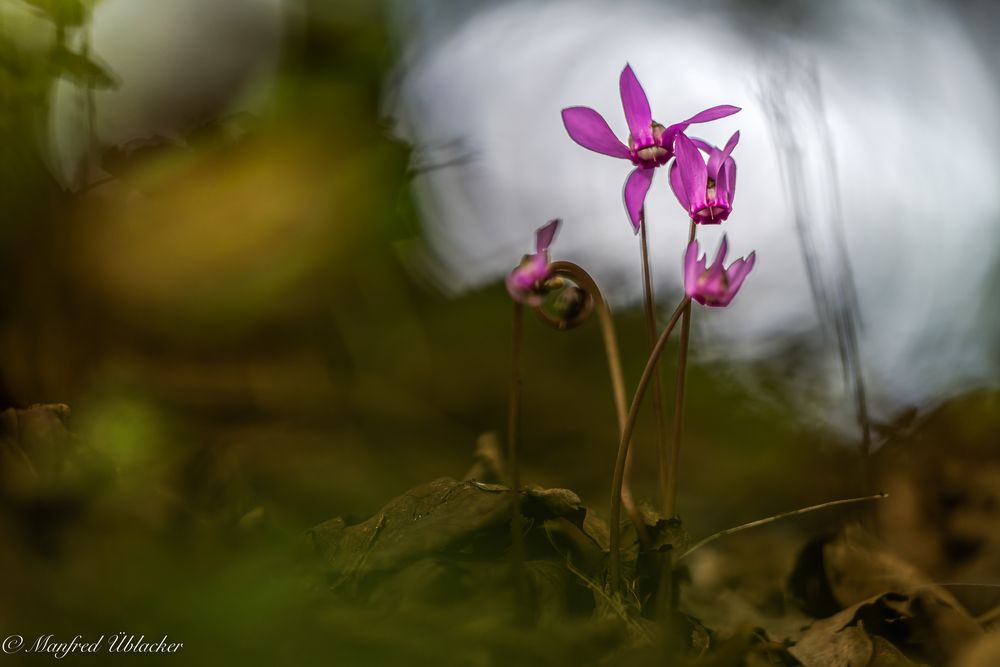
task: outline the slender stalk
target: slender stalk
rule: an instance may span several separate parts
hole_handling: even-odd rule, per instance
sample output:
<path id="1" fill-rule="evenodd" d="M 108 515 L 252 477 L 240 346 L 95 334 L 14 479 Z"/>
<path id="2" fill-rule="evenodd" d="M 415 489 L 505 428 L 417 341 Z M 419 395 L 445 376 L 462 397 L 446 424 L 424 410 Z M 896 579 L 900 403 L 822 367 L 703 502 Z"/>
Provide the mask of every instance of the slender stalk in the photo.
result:
<path id="1" fill-rule="evenodd" d="M 749 529 L 773 523 L 782 519 L 807 513 L 832 507 L 875 500 L 880 500 L 888 498 L 888 493 L 880 493 L 872 495 L 847 499 L 836 500 L 783 513 L 754 521 L 720 531 L 703 539 L 678 556 L 675 560 L 675 563 L 685 558 L 695 551 L 723 537 Z"/>
<path id="2" fill-rule="evenodd" d="M 598 315 L 609 371 L 620 438 L 625 425 L 627 414 L 626 392 L 617 338 L 610 309 L 595 280 L 579 265 L 566 261 L 557 261 L 550 264 L 550 271 L 553 276 L 565 277 L 583 289 L 592 300 Z M 632 452 L 630 447 L 626 461 L 623 484 L 621 491 L 622 503 L 626 513 L 633 524 L 640 540 L 645 545 L 649 545 L 651 541 L 631 491 Z M 549 323 L 555 325 L 542 310 L 538 313 Z"/>
<path id="3" fill-rule="evenodd" d="M 511 523 L 511 574 L 515 580 L 521 604 L 526 604 L 530 596 L 525 569 L 525 552 L 523 534 L 524 519 L 522 514 L 520 488 L 518 454 L 520 422 L 520 407 L 523 371 L 522 351 L 523 347 L 523 305 L 514 301 L 512 340 L 512 369 L 509 400 L 507 462 L 510 493 Z"/>
<path id="4" fill-rule="evenodd" d="M 681 443 L 683 432 L 683 412 L 686 381 L 686 371 L 690 332 L 691 305 L 689 300 L 683 312 L 678 347 L 678 361 L 676 373 L 673 418 L 666 467 L 666 481 L 664 487 L 664 514 L 669 518 L 676 515 L 676 507 L 679 472 Z M 674 606 L 674 567 L 678 559 L 672 550 L 666 555 L 661 574 L 658 611 L 660 618 L 667 619 Z M 696 229 L 695 223 L 692 219 L 689 224 L 688 245 L 694 240 Z"/>
<path id="5" fill-rule="evenodd" d="M 673 330 L 690 301 L 686 296 L 679 304 L 672 315 L 666 327 L 654 346 L 641 376 L 623 428 L 617 454 L 611 492 L 611 510 L 609 519 L 610 535 L 610 562 L 609 585 L 612 594 L 617 593 L 620 586 L 620 541 L 621 492 L 624 479 L 625 466 L 632 434 L 641 403 L 650 382 L 657 373 L 659 359 Z"/>
<path id="6" fill-rule="evenodd" d="M 661 375 L 658 371 L 653 378 L 653 399 L 656 418 L 660 487 L 665 511 L 668 506 L 669 455 L 666 423 L 663 406 L 663 391 Z M 644 295 L 644 307 L 648 341 L 651 351 L 656 344 L 657 332 L 653 291 L 648 246 L 647 232 L 644 208 L 640 212 L 640 242 Z M 667 512 L 668 518 L 672 514 Z"/>
<path id="7" fill-rule="evenodd" d="M 987 626 L 1000 619 L 1000 606 L 998 606 L 976 617 L 977 622 L 984 626 Z"/>
<path id="8" fill-rule="evenodd" d="M 679 346 L 672 430 L 672 436 L 670 443 L 666 476 L 664 512 L 668 518 L 675 516 L 678 484 L 678 474 L 681 442 L 683 433 L 683 412 L 687 362 L 690 331 L 691 308 L 689 300 L 682 317 Z M 695 224 L 693 220 L 690 222 L 688 244 L 695 239 Z"/>
<path id="9" fill-rule="evenodd" d="M 934 587 L 954 587 L 981 588 L 1000 589 L 1000 584 L 985 582 L 931 582 L 909 590 L 918 591 Z"/>

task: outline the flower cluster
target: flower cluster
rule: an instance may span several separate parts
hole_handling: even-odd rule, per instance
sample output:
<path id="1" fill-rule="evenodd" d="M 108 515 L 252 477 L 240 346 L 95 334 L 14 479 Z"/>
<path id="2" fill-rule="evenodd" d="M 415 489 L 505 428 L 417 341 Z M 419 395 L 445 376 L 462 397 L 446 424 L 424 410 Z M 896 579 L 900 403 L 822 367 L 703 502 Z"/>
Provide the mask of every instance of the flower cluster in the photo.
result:
<path id="1" fill-rule="evenodd" d="M 599 113 L 587 107 L 572 107 L 563 110 L 562 115 L 565 127 L 571 138 L 582 146 L 596 152 L 618 158 L 630 160 L 636 167 L 627 178 L 624 189 L 624 201 L 634 229 L 638 233 L 645 197 L 650 187 L 655 169 L 666 165 L 675 154 L 678 139 L 690 125 L 715 120 L 737 113 L 740 108 L 728 105 L 716 106 L 702 111 L 687 119 L 666 127 L 653 120 L 648 99 L 631 67 L 627 65 L 621 74 L 619 84 L 622 103 L 630 133 L 627 146 L 619 140 Z"/>
<path id="2" fill-rule="evenodd" d="M 621 575 L 621 510 L 624 506 L 642 543 L 646 528 L 635 505 L 628 483 L 631 457 L 630 441 L 644 394 L 652 382 L 655 404 L 663 414 L 657 366 L 671 332 L 681 322 L 673 434 L 668 450 L 664 422 L 659 418 L 660 462 L 665 516 L 675 516 L 677 465 L 682 429 L 682 411 L 691 300 L 707 307 L 726 307 L 731 303 L 756 263 L 755 252 L 724 266 L 729 244 L 724 234 L 711 267 L 694 236 L 698 225 L 722 224 L 732 213 L 737 171 L 733 154 L 741 135 L 736 131 L 722 148 L 685 134 L 690 126 L 727 117 L 741 110 L 728 104 L 712 107 L 667 127 L 653 120 L 648 98 L 630 66 L 626 65 L 619 78 L 620 95 L 629 132 L 627 143 L 620 140 L 598 112 L 585 106 L 564 109 L 561 116 L 571 139 L 591 151 L 630 161 L 635 167 L 626 179 L 623 196 L 626 211 L 635 233 L 643 232 L 641 238 L 647 324 L 651 331 L 656 329 L 647 247 L 645 202 L 656 168 L 667 167 L 670 187 L 690 222 L 691 238 L 683 260 L 684 296 L 652 347 L 630 407 L 625 406 L 625 387 L 610 311 L 595 282 L 583 269 L 567 261 L 552 265 L 549 252 L 560 223 L 555 219 L 535 232 L 535 249 L 507 277 L 506 284 L 511 297 L 519 304 L 514 311 L 513 379 L 511 385 L 509 447 L 511 461 L 516 461 L 522 303 L 535 308 L 545 321 L 553 322 L 542 307 L 547 293 L 561 287 L 572 297 L 586 296 L 573 303 L 600 303 L 602 330 L 611 373 L 621 436 L 615 462 L 609 527 L 610 545 L 608 584 L 612 595 L 619 591 Z M 522 540 L 518 521 L 512 521 L 512 544 Z M 578 284 L 567 287 L 556 278 L 570 273 Z M 512 489 L 517 490 L 516 464 L 511 463 Z M 583 311 L 573 322 L 582 322 L 589 312 Z M 557 328 L 570 328 L 563 319 Z M 523 545 L 513 553 L 523 553 Z"/>
<path id="3" fill-rule="evenodd" d="M 636 167 L 627 177 L 624 188 L 624 204 L 630 221 L 636 233 L 644 223 L 644 204 L 656 168 L 669 166 L 669 184 L 677 200 L 692 222 L 699 225 L 720 224 L 731 215 L 735 192 L 737 168 L 732 154 L 741 137 L 737 130 L 721 148 L 685 134 L 689 126 L 723 118 L 741 111 L 737 106 L 719 105 L 702 111 L 685 120 L 666 126 L 653 120 L 648 98 L 630 66 L 626 65 L 620 76 L 619 89 L 629 133 L 627 144 L 620 141 L 600 114 L 589 107 L 570 107 L 561 111 L 567 133 L 575 142 L 592 151 L 630 161 Z M 755 255 L 737 260 L 725 269 L 723 265 L 729 242 L 724 236 L 712 267 L 707 269 L 705 257 L 698 258 L 698 242 L 691 241 L 684 260 L 685 295 L 704 306 L 721 307 L 730 303 L 754 265 Z M 536 232 L 535 253 L 525 256 L 521 263 L 507 278 L 507 289 L 515 300 L 533 306 L 541 304 L 549 274 L 549 249 L 559 225 L 559 220 L 553 220 Z"/>

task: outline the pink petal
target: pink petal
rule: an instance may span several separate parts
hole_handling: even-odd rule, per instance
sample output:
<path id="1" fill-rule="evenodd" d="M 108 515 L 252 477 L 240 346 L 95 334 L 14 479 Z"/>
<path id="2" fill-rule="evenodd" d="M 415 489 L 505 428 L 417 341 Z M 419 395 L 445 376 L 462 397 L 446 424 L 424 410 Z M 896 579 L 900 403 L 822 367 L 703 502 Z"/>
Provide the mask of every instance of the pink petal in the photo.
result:
<path id="1" fill-rule="evenodd" d="M 728 105 L 719 105 L 702 111 L 680 123 L 686 125 L 698 123 L 702 123 L 718 119 L 732 115 L 740 111 L 740 107 Z"/>
<path id="2" fill-rule="evenodd" d="M 571 138 L 580 145 L 593 151 L 614 157 L 629 159 L 629 150 L 615 135 L 601 115 L 592 109 L 585 107 L 572 107 L 562 110 L 563 122 Z"/>
<path id="3" fill-rule="evenodd" d="M 741 110 L 738 106 L 722 105 L 707 109 L 699 113 L 684 121 L 673 124 L 666 128 L 665 134 L 670 135 L 680 133 L 687 129 L 690 124 L 706 122 L 731 115 Z M 712 148 L 706 144 L 704 150 L 708 151 Z"/>
<path id="4" fill-rule="evenodd" d="M 729 305 L 736 293 L 729 291 L 727 291 L 717 296 L 713 304 L 707 304 L 713 307 L 725 307 Z"/>
<path id="5" fill-rule="evenodd" d="M 557 232 L 561 222 L 559 219 L 553 219 L 536 231 L 536 252 L 542 253 L 548 250 Z"/>
<path id="6" fill-rule="evenodd" d="M 727 161 L 725 170 L 726 176 L 726 187 L 727 201 L 731 207 L 732 206 L 735 198 L 735 193 L 736 175 L 737 171 L 735 163 L 732 161 Z"/>
<path id="7" fill-rule="evenodd" d="M 715 305 L 718 307 L 724 307 L 729 305 L 739 291 L 743 282 L 752 269 L 755 263 L 755 253 L 752 252 L 746 259 L 741 259 L 734 262 L 727 271 L 728 285 L 726 289 L 721 293 Z"/>
<path id="8" fill-rule="evenodd" d="M 728 251 L 728 240 L 726 235 L 724 234 L 718 249 L 714 260 L 710 270 L 709 281 L 713 284 L 721 277 L 724 271 L 723 265 Z"/>
<path id="9" fill-rule="evenodd" d="M 689 137 L 694 144 L 701 150 L 707 154 L 710 154 L 715 147 L 707 142 L 701 139 L 694 137 Z"/>
<path id="10" fill-rule="evenodd" d="M 699 246 L 697 240 L 693 240 L 689 243 L 684 260 L 684 285 L 686 295 L 690 297 L 694 294 L 696 281 L 699 274 L 699 265 L 698 258 Z"/>
<path id="11" fill-rule="evenodd" d="M 739 140 L 740 134 L 738 130 L 731 137 L 722 151 L 713 147 L 710 152 L 707 169 L 709 176 L 717 179 L 720 169 L 730 157 L 731 154 Z"/>
<path id="12" fill-rule="evenodd" d="M 727 273 L 730 285 L 730 290 L 734 293 L 739 290 L 742 283 L 754 267 L 756 257 L 755 252 L 752 252 L 745 260 L 741 260 L 742 263 L 736 267 L 731 267 Z"/>
<path id="13" fill-rule="evenodd" d="M 519 272 L 516 269 L 508 274 L 505 280 L 506 287 L 511 297 L 518 301 L 522 301 L 526 296 L 524 287 L 522 287 L 522 280 Z"/>
<path id="14" fill-rule="evenodd" d="M 689 201 L 685 192 L 676 160 L 670 167 L 669 174 L 669 180 L 670 186 L 681 206 L 687 211 L 689 210 Z"/>
<path id="15" fill-rule="evenodd" d="M 624 188 L 624 202 L 631 222 L 636 233 L 640 231 L 640 220 L 645 198 L 649 189 L 654 172 L 654 168 L 637 168 L 628 176 Z"/>
<path id="16" fill-rule="evenodd" d="M 528 269 L 533 282 L 544 281 L 549 275 L 549 258 L 548 253 L 537 253 L 531 256 L 531 260 L 528 265 Z"/>
<path id="17" fill-rule="evenodd" d="M 680 179 L 689 204 L 688 211 L 693 206 L 704 203 L 706 195 L 707 179 L 707 169 L 698 149 L 686 135 L 678 134 L 675 141 L 675 156 L 680 174 Z"/>
<path id="18" fill-rule="evenodd" d="M 620 94 L 625 115 L 631 134 L 635 138 L 651 136 L 651 128 L 652 118 L 647 96 L 629 64 L 625 66 L 620 76 Z"/>
<path id="19" fill-rule="evenodd" d="M 506 286 L 511 297 L 517 301 L 530 305 L 537 305 L 542 302 L 542 297 L 534 292 L 536 284 L 547 279 L 549 275 L 549 262 L 547 253 L 537 253 L 525 257 L 520 265 L 508 274 L 506 281 Z"/>
<path id="20" fill-rule="evenodd" d="M 736 172 L 736 165 L 734 160 L 730 158 L 724 164 L 717 177 L 717 197 L 731 207 L 733 202 L 735 192 Z"/>
<path id="21" fill-rule="evenodd" d="M 722 151 L 717 148 L 713 147 L 709 152 L 706 169 L 707 176 L 716 180 L 718 180 L 718 175 L 724 159 Z"/>
<path id="22" fill-rule="evenodd" d="M 734 149 L 738 143 L 740 138 L 740 132 L 737 130 L 730 138 L 727 143 L 723 150 L 727 158 L 729 157 Z"/>
<path id="23" fill-rule="evenodd" d="M 530 288 L 524 288 L 519 285 L 514 273 L 508 275 L 505 282 L 508 292 L 512 299 L 523 304 L 534 307 L 542 304 L 544 300 L 542 296 L 537 294 Z"/>
<path id="24" fill-rule="evenodd" d="M 729 266 L 725 268 L 725 272 L 727 279 L 727 281 L 732 279 L 732 277 L 738 274 L 742 269 L 746 261 L 745 258 L 738 258 L 732 262 Z"/>

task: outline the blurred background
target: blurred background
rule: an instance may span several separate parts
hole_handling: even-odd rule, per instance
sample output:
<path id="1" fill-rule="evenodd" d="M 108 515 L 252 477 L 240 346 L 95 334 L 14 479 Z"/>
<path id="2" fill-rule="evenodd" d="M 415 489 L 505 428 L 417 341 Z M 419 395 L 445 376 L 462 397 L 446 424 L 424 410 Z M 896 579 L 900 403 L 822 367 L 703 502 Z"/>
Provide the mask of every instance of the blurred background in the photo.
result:
<path id="1" fill-rule="evenodd" d="M 558 110 L 571 104 L 595 107 L 624 138 L 616 76 L 630 61 L 649 95 L 655 119 L 668 124 L 714 104 L 738 104 L 744 111 L 697 132 L 717 144 L 740 128 L 740 183 L 727 232 L 737 255 L 757 250 L 759 264 L 731 309 L 696 310 L 679 509 L 696 536 L 773 513 L 864 491 L 858 412 L 870 413 L 880 484 L 904 498 L 883 511 L 884 536 L 936 577 L 997 578 L 1000 507 L 997 284 L 1000 210 L 1000 52 L 993 34 L 1000 12 L 987 0 L 809 4 L 752 0 L 528 2 L 291 0 L 0 0 L 0 411 L 4 591 L 0 629 L 25 634 L 168 633 L 184 643 L 189 665 L 236 659 L 269 665 L 295 647 L 300 660 L 389 660 L 393 626 L 345 646 L 337 641 L 360 631 L 351 609 L 330 608 L 301 535 L 322 520 L 366 520 L 392 497 L 439 476 L 463 477 L 482 433 L 503 432 L 512 310 L 501 279 L 531 247 L 531 232 L 553 216 L 566 220 L 553 254 L 591 269 L 615 307 L 627 382 L 637 381 L 646 355 L 637 246 L 620 201 L 627 165 L 583 150 L 565 136 Z M 616 442 L 614 413 L 597 325 L 560 333 L 527 320 L 523 479 L 531 484 L 572 488 L 589 506 L 605 507 Z M 678 300 L 685 219 L 659 173 L 648 201 L 654 276 L 662 315 Z M 635 492 L 657 497 L 653 423 L 646 409 L 636 437 Z M 824 530 L 839 514 L 796 521 L 777 561 L 791 561 L 802 537 Z M 719 229 L 699 234 L 713 249 Z"/>

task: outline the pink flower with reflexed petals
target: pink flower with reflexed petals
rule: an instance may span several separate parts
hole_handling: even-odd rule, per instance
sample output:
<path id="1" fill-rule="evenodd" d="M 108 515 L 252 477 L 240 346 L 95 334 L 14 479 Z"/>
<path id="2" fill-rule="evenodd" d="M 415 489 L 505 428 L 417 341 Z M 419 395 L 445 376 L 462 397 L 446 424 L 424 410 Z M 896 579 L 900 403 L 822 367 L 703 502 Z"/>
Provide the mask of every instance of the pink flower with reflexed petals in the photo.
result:
<path id="1" fill-rule="evenodd" d="M 629 160 L 637 167 L 627 178 L 624 189 L 625 205 L 635 231 L 639 232 L 640 214 L 655 168 L 666 164 L 674 154 L 675 140 L 690 124 L 706 122 L 731 115 L 739 111 L 739 107 L 723 105 L 707 109 L 681 122 L 665 127 L 653 120 L 647 97 L 630 66 L 626 65 L 620 76 L 620 91 L 623 107 L 630 133 L 627 146 L 619 140 L 599 113 L 587 107 L 573 107 L 562 110 L 564 124 L 571 138 L 580 145 L 593 151 L 614 157 Z"/>
<path id="2" fill-rule="evenodd" d="M 736 180 L 736 165 L 731 155 L 739 140 L 739 132 L 735 132 L 722 150 L 698 139 L 692 139 L 682 134 L 677 137 L 675 144 L 675 160 L 670 169 L 670 185 L 676 197 L 694 222 L 701 224 L 718 224 L 727 219 L 732 209 Z M 707 163 L 700 151 L 708 155 Z"/>
<path id="3" fill-rule="evenodd" d="M 534 306 L 539 305 L 544 297 L 544 285 L 550 275 L 549 262 L 549 248 L 555 237 L 561 221 L 555 218 L 535 232 L 535 253 L 524 256 L 519 266 L 514 269 L 508 276 L 506 280 L 506 286 L 512 298 L 519 302 Z"/>
<path id="4" fill-rule="evenodd" d="M 696 239 L 689 244 L 684 261 L 684 283 L 686 295 L 704 306 L 715 307 L 725 307 L 731 302 L 755 264 L 755 251 L 745 258 L 736 259 L 728 268 L 722 268 L 728 249 L 727 239 L 724 235 L 711 268 L 706 265 L 707 256 L 703 256 L 699 259 L 699 246 Z"/>

